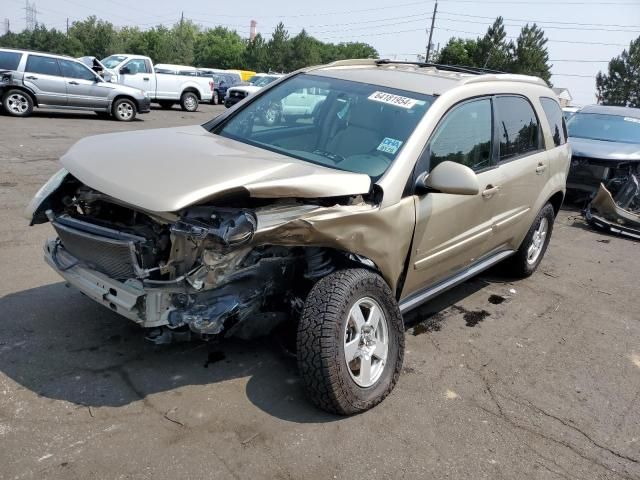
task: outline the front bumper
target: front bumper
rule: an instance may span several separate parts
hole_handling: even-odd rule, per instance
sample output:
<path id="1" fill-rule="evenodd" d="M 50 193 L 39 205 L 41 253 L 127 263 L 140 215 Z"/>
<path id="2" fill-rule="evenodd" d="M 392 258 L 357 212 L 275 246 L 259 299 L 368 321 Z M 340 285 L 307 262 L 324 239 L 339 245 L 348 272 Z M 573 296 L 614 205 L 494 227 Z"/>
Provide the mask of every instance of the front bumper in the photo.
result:
<path id="1" fill-rule="evenodd" d="M 224 101 L 225 107 L 229 108 L 233 106 L 247 97 L 237 97 L 233 96 L 235 97 L 226 97 Z"/>
<path id="2" fill-rule="evenodd" d="M 144 288 L 141 282 L 137 280 L 129 280 L 124 283 L 113 279 L 84 265 L 64 249 L 59 243 L 58 239 L 48 239 L 44 246 L 44 259 L 67 283 L 73 286 L 90 298 L 117 313 L 147 328 L 162 326 L 169 324 L 169 315 L 173 309 L 170 303 L 170 294 L 156 289 L 149 290 Z"/>
<path id="3" fill-rule="evenodd" d="M 151 102 L 149 97 L 145 97 L 142 99 L 137 101 L 138 105 L 138 113 L 149 113 L 151 110 Z"/>

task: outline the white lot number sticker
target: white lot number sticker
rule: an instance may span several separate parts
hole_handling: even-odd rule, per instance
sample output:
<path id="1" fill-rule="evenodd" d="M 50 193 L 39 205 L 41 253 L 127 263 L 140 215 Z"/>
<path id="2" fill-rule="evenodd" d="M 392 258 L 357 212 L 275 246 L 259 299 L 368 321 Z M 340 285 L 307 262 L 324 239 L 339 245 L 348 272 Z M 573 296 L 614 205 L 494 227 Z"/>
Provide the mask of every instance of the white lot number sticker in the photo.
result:
<path id="1" fill-rule="evenodd" d="M 385 137 L 376 150 L 387 153 L 394 154 L 399 150 L 403 142 L 392 138 Z"/>
<path id="2" fill-rule="evenodd" d="M 368 99 L 374 101 L 396 106 L 401 108 L 410 109 L 419 102 L 418 100 L 403 96 L 377 91 L 368 97 Z"/>
<path id="3" fill-rule="evenodd" d="M 624 117 L 624 121 L 636 123 L 640 123 L 640 119 L 638 118 L 628 117 Z"/>

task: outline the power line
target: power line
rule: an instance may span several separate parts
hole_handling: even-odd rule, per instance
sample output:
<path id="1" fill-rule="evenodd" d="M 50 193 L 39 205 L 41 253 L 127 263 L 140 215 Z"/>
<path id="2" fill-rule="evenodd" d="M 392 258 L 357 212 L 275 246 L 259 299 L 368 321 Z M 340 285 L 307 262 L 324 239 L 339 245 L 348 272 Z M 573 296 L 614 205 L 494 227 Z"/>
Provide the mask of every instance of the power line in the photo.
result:
<path id="1" fill-rule="evenodd" d="M 537 24 L 544 29 L 574 30 L 580 30 L 616 32 L 626 33 L 624 32 L 635 33 L 640 33 L 640 30 L 620 30 L 620 27 L 616 28 L 604 28 L 581 26 L 577 25 L 572 27 L 568 26 L 544 25 L 543 22 L 532 22 Z M 486 24 L 486 21 L 476 21 L 464 19 L 451 19 L 446 17 L 441 20 L 452 22 L 461 23 Z M 523 27 L 523 24 L 508 24 L 508 23 L 503 26 L 514 27 Z"/>
<path id="2" fill-rule="evenodd" d="M 568 22 L 558 21 L 547 21 L 541 20 L 527 19 L 509 18 L 503 17 L 504 20 L 513 21 L 532 22 L 548 24 L 570 25 L 587 26 L 597 26 L 631 28 L 637 28 L 638 25 L 627 25 L 613 24 L 591 23 Z M 494 20 L 498 17 L 492 16 L 483 16 L 459 13 L 449 12 L 444 12 L 444 11 L 440 13 L 461 16 L 463 17 L 478 18 Z"/>

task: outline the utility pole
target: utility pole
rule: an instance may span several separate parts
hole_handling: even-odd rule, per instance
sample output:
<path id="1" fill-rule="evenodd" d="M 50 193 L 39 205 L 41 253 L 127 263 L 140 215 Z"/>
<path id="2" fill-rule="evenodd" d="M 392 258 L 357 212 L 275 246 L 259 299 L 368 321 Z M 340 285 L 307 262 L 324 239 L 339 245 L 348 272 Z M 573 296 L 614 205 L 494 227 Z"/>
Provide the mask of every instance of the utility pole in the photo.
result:
<path id="1" fill-rule="evenodd" d="M 433 15 L 432 16 L 431 23 L 431 27 L 429 31 L 429 37 L 427 45 L 426 56 L 425 62 L 429 63 L 429 59 L 431 51 L 432 38 L 434 27 L 437 10 L 438 2 L 437 4 L 437 0 L 434 5 Z"/>
<path id="2" fill-rule="evenodd" d="M 69 19 L 67 16 L 66 21 L 66 34 L 68 37 L 69 25 Z"/>
<path id="3" fill-rule="evenodd" d="M 180 25 L 181 27 L 183 26 L 184 18 L 184 13 L 182 10 L 181 15 Z"/>

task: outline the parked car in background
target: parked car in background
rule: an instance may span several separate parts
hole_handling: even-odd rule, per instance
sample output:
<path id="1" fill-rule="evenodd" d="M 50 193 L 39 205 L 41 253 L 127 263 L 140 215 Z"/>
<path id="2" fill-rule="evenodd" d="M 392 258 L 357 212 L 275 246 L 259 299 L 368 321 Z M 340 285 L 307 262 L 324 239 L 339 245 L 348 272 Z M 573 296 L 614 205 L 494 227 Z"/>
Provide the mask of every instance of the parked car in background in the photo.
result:
<path id="1" fill-rule="evenodd" d="M 25 117 L 30 115 L 35 107 L 94 111 L 100 115 L 110 116 L 120 121 L 132 121 L 138 113 L 146 113 L 150 111 L 150 100 L 147 94 L 141 89 L 110 83 L 106 81 L 80 61 L 69 57 L 38 52 L 7 49 L 0 49 L 0 96 L 4 112 L 13 116 Z"/>
<path id="2" fill-rule="evenodd" d="M 100 61 L 112 76 L 110 81 L 139 88 L 147 92 L 152 102 L 157 103 L 164 108 L 170 108 L 178 102 L 183 110 L 192 112 L 197 110 L 199 102 L 210 102 L 213 94 L 211 78 L 207 77 L 198 77 L 194 67 L 167 65 L 161 72 L 157 72 L 150 58 L 144 56 L 124 54 L 114 54 Z"/>
<path id="3" fill-rule="evenodd" d="M 297 335 L 298 369 L 310 398 L 319 407 L 338 414 L 358 413 L 377 405 L 392 391 L 402 371 L 405 329 L 402 315 L 500 261 L 512 276 L 527 277 L 535 271 L 544 256 L 563 197 L 570 158 L 561 109 L 552 90 L 539 78 L 518 75 L 472 74 L 472 69 L 372 60 L 353 60 L 305 69 L 262 90 L 240 105 L 202 125 L 101 135 L 79 141 L 61 158 L 63 168 L 42 187 L 26 210 L 31 224 L 51 223 L 57 236 L 44 244 L 45 261 L 69 283 L 100 304 L 146 328 L 147 338 L 157 343 L 198 337 L 215 341 L 231 337 L 258 338 L 286 326 Z M 302 91 L 325 96 L 311 115 L 275 127 L 256 122 L 272 104 L 288 104 L 287 98 Z"/>
<path id="4" fill-rule="evenodd" d="M 567 124 L 573 152 L 571 166 L 567 182 L 567 187 L 576 199 L 590 199 L 599 189 L 601 184 L 607 185 L 614 195 L 632 174 L 640 175 L 640 109 L 636 108 L 592 105 L 583 107 L 571 117 Z"/>
<path id="5" fill-rule="evenodd" d="M 198 69 L 205 74 L 210 75 L 213 79 L 213 94 L 211 102 L 212 104 L 216 105 L 222 102 L 228 89 L 235 86 L 244 84 L 239 74 L 233 72 L 219 71 L 215 71 L 208 69 Z"/>
<path id="6" fill-rule="evenodd" d="M 580 107 L 576 107 L 570 106 L 572 107 L 563 107 L 562 110 L 566 121 L 568 121 L 576 112 L 580 110 Z"/>
<path id="7" fill-rule="evenodd" d="M 259 75 L 254 75 L 248 85 L 241 85 L 228 89 L 224 99 L 224 103 L 227 108 L 229 108 L 245 98 L 257 92 L 270 83 L 282 77 L 284 75 L 276 74 L 261 74 Z"/>
<path id="8" fill-rule="evenodd" d="M 255 71 L 248 70 L 228 69 L 227 68 L 226 72 L 238 74 L 243 82 L 249 81 L 250 78 L 256 75 Z"/>

